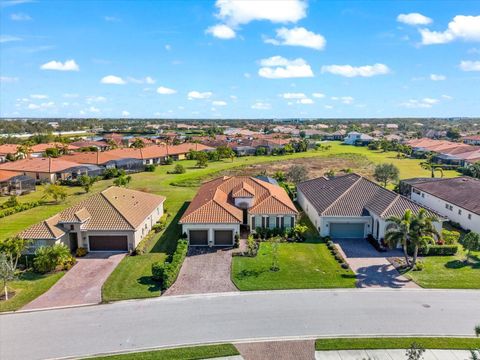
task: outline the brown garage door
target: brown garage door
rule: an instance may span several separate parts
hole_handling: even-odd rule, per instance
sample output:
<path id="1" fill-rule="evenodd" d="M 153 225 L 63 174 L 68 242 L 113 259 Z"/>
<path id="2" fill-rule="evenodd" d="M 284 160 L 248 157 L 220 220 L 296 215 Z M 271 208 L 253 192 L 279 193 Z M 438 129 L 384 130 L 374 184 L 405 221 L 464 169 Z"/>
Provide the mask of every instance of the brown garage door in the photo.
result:
<path id="1" fill-rule="evenodd" d="M 119 235 L 113 236 L 89 236 L 90 251 L 128 251 L 128 243 L 127 236 L 123 236 Z"/>
<path id="2" fill-rule="evenodd" d="M 230 230 L 215 230 L 214 235 L 215 246 L 216 245 L 226 245 L 230 246 L 233 245 L 233 232 Z"/>
<path id="3" fill-rule="evenodd" d="M 189 233 L 189 244 L 191 245 L 195 245 L 200 246 L 200 245 L 204 246 L 208 245 L 208 230 L 190 230 Z"/>

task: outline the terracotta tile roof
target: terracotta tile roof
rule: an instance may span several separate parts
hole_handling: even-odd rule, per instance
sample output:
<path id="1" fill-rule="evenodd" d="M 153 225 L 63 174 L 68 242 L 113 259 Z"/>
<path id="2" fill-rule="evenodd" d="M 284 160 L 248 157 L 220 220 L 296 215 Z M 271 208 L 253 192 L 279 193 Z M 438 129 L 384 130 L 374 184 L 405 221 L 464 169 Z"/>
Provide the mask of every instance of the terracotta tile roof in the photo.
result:
<path id="1" fill-rule="evenodd" d="M 47 150 L 45 149 L 60 147 L 58 148 L 62 148 L 65 144 L 59 143 L 61 142 L 53 142 L 49 143 L 46 143 L 34 145 L 31 147 L 33 152 L 44 152 Z M 67 149 L 70 150 L 78 150 L 79 148 L 80 147 L 71 144 L 67 144 Z"/>
<path id="2" fill-rule="evenodd" d="M 414 187 L 420 190 L 435 196 L 445 201 L 477 214 L 480 214 L 480 180 L 465 176 L 448 179 L 426 179 L 420 180 L 410 179 L 409 183 Z"/>
<path id="3" fill-rule="evenodd" d="M 247 210 L 249 214 L 260 214 L 264 215 L 275 214 L 290 214 L 295 215 L 298 213 L 294 205 L 283 188 L 266 182 L 253 177 L 221 177 L 203 184 L 180 220 L 180 223 L 243 223 L 243 213 L 242 209 L 235 207 L 233 199 L 234 193 L 251 196 L 253 191 L 253 206 Z"/>
<path id="4" fill-rule="evenodd" d="M 387 218 L 392 215 L 401 216 L 407 208 L 416 213 L 422 206 L 401 195 L 386 189 L 371 181 L 356 174 L 348 174 L 328 179 L 323 177 L 311 180 L 301 183 L 297 187 L 314 207 L 320 216 L 367 216 L 371 212 L 383 218 Z M 438 216 L 438 214 L 429 209 L 425 209 L 432 215 Z"/>
<path id="5" fill-rule="evenodd" d="M 75 167 L 79 165 L 79 163 L 65 160 L 64 158 L 29 158 L 12 162 L 8 162 L 0 165 L 0 170 L 23 172 L 53 173 L 64 171 L 64 170 Z"/>
<path id="6" fill-rule="evenodd" d="M 101 192 L 95 194 L 54 216 L 23 231 L 20 236 L 30 239 L 53 239 L 63 235 L 64 231 L 60 229 L 62 223 L 81 223 L 81 230 L 88 230 L 116 231 L 127 230 L 136 230 L 148 216 L 161 204 L 165 201 L 165 197 L 134 190 L 113 186 Z"/>
<path id="7" fill-rule="evenodd" d="M 70 154 L 65 155 L 60 158 L 62 159 L 74 162 L 81 164 L 85 164 L 102 165 L 108 163 L 109 161 L 116 160 L 122 158 L 107 151 L 101 152 L 93 151 L 95 152 L 77 152 Z"/>
<path id="8" fill-rule="evenodd" d="M 15 154 L 17 151 L 19 145 L 15 144 L 3 144 L 5 145 L 0 145 L 0 154 L 5 154 L 3 155 L 10 154 Z"/>
<path id="9" fill-rule="evenodd" d="M 79 148 L 88 147 L 90 146 L 105 147 L 109 146 L 106 141 L 102 141 L 86 140 L 80 140 L 78 141 L 73 142 L 69 145 L 73 145 L 78 147 Z"/>
<path id="10" fill-rule="evenodd" d="M 12 178 L 19 175 L 22 175 L 22 173 L 18 172 L 10 171 L 0 170 L 0 182 L 5 181 L 7 181 Z"/>

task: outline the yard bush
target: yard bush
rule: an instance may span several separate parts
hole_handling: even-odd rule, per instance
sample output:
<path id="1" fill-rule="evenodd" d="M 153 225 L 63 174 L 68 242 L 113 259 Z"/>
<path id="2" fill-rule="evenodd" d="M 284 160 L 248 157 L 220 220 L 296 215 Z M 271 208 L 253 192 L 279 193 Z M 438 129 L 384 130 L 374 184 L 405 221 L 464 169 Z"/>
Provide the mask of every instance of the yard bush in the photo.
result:
<path id="1" fill-rule="evenodd" d="M 164 290 L 169 288 L 174 283 L 177 278 L 184 260 L 187 254 L 188 248 L 188 242 L 185 240 L 178 240 L 177 247 L 170 260 L 163 263 L 159 262 L 152 264 L 152 277 L 156 280 L 161 282 L 161 285 Z"/>
<path id="2" fill-rule="evenodd" d="M 386 250 L 370 233 L 367 237 L 367 241 L 379 252 L 385 252 Z"/>
<path id="3" fill-rule="evenodd" d="M 153 172 L 155 171 L 156 165 L 152 164 L 148 164 L 150 165 L 145 165 L 144 171 L 145 170 L 147 172 Z"/>
<path id="4" fill-rule="evenodd" d="M 422 256 L 452 256 L 458 253 L 459 245 L 428 245 L 430 246 L 419 248 L 418 254 Z M 408 250 L 410 254 L 413 253 L 413 249 L 409 246 Z"/>
<path id="5" fill-rule="evenodd" d="M 82 257 L 86 256 L 86 255 L 88 252 L 86 248 L 82 247 L 78 247 L 76 251 L 76 256 L 78 257 Z"/>
<path id="6" fill-rule="evenodd" d="M 446 229 L 442 229 L 442 231 L 441 236 L 444 243 L 444 244 L 448 245 L 452 245 L 457 244 L 460 237 L 460 233 L 454 230 L 450 231 Z"/>
<path id="7" fill-rule="evenodd" d="M 21 212 L 42 205 L 42 201 L 35 201 L 33 202 L 28 202 L 16 205 L 17 206 L 10 207 L 0 210 L 0 218 L 1 218 Z"/>
<path id="8" fill-rule="evenodd" d="M 37 249 L 35 253 L 34 264 L 34 268 L 36 272 L 43 273 L 48 273 L 57 270 L 68 270 L 75 264 L 75 260 L 72 256 L 68 247 L 63 244 L 56 244 L 52 246 L 43 246 Z"/>

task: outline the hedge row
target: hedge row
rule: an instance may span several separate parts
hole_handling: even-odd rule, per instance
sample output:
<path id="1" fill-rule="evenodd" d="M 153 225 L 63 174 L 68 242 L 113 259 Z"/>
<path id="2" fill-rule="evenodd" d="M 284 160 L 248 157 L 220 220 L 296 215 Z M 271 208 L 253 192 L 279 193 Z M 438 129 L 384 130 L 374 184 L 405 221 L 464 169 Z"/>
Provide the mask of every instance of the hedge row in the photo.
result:
<path id="1" fill-rule="evenodd" d="M 349 265 L 348 264 L 333 242 L 334 241 L 331 241 L 330 237 L 325 237 L 324 239 L 326 242 L 327 247 L 330 251 L 333 256 L 334 256 L 335 260 L 339 263 L 342 268 L 346 270 L 350 269 Z"/>
<path id="2" fill-rule="evenodd" d="M 15 214 L 38 206 L 42 205 L 42 201 L 35 201 L 33 202 L 28 202 L 20 204 L 16 206 L 0 210 L 0 218 L 1 218 Z"/>
<path id="3" fill-rule="evenodd" d="M 154 280 L 159 281 L 161 284 L 163 290 L 168 289 L 174 283 L 177 278 L 184 260 L 187 254 L 188 248 L 188 242 L 185 240 L 178 240 L 177 247 L 174 253 L 170 259 L 163 262 L 159 262 L 152 264 L 152 273 Z"/>
<path id="4" fill-rule="evenodd" d="M 457 254 L 459 247 L 458 245 L 431 245 L 426 248 L 420 250 L 421 254 L 421 255 L 430 256 L 452 256 L 456 254 Z"/>

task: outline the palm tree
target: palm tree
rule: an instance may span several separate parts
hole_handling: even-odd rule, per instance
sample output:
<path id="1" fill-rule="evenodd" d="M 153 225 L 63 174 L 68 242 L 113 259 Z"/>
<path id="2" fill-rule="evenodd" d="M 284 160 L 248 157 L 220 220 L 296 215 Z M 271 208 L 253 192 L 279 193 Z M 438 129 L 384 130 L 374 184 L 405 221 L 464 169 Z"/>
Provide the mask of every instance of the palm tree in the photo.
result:
<path id="1" fill-rule="evenodd" d="M 396 247 L 399 242 L 402 246 L 405 258 L 406 263 L 410 268 L 410 261 L 407 248 L 410 238 L 410 229 L 412 221 L 414 216 L 411 210 L 407 209 L 402 217 L 391 216 L 387 220 L 391 225 L 390 229 L 386 232 L 385 236 L 385 240 L 387 244 L 391 247 Z"/>
<path id="2" fill-rule="evenodd" d="M 431 242 L 433 238 L 437 238 L 440 236 L 433 223 L 439 221 L 435 216 L 429 215 L 425 209 L 420 209 L 417 215 L 413 219 L 411 223 L 410 230 L 410 241 L 414 248 L 413 257 L 411 267 L 414 268 L 416 264 L 418 253 L 419 248 L 427 245 Z"/>
<path id="3" fill-rule="evenodd" d="M 130 147 L 138 149 L 143 148 L 145 147 L 145 143 L 144 143 L 143 139 L 139 138 L 135 138 Z"/>
<path id="4" fill-rule="evenodd" d="M 422 168 L 431 172 L 431 177 L 434 178 L 435 178 L 435 173 L 436 171 L 440 172 L 442 179 L 443 177 L 443 170 L 440 165 L 434 163 L 433 161 L 433 157 L 432 155 L 428 155 L 426 159 L 426 161 L 420 163 L 420 165 Z"/>
<path id="5" fill-rule="evenodd" d="M 17 151 L 15 155 L 17 159 L 21 157 L 28 158 L 33 151 L 31 144 L 28 142 L 25 143 L 17 147 Z"/>

